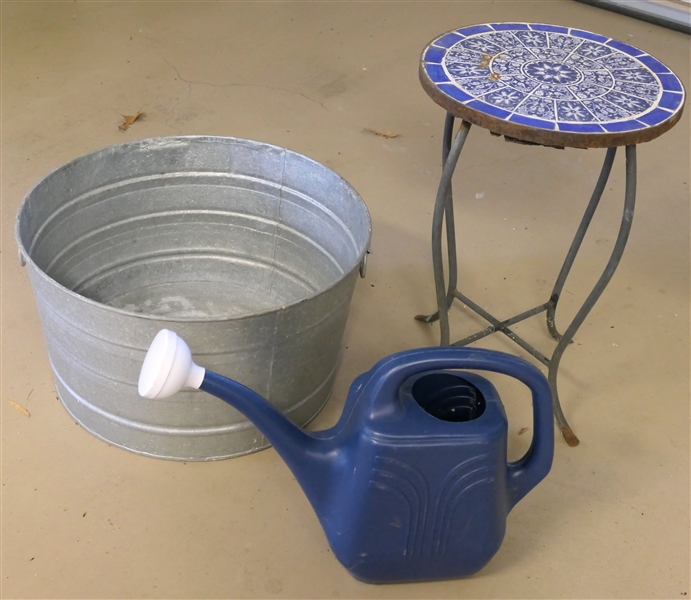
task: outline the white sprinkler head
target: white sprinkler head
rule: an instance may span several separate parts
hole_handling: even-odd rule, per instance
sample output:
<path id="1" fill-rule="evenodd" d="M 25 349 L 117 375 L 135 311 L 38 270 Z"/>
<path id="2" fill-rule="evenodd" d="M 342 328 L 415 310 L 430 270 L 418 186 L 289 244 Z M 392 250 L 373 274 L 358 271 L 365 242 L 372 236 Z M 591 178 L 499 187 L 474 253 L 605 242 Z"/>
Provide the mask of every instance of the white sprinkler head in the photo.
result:
<path id="1" fill-rule="evenodd" d="M 144 361 L 139 378 L 138 391 L 141 396 L 151 399 L 158 398 L 165 398 L 173 395 L 184 387 L 199 388 L 204 378 L 205 369 L 193 363 L 189 348 L 183 339 L 172 331 L 163 328 L 156 336 L 150 346 Z"/>

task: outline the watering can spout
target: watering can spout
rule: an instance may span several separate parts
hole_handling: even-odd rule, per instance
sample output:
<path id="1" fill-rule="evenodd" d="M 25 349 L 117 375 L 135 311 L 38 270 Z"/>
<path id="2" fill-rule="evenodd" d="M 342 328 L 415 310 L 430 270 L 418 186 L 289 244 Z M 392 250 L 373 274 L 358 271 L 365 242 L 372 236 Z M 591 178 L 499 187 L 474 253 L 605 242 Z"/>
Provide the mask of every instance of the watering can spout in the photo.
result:
<path id="1" fill-rule="evenodd" d="M 258 394 L 240 383 L 204 369 L 193 362 L 189 348 L 182 338 L 170 330 L 161 330 L 154 339 L 147 353 L 140 375 L 138 390 L 141 396 L 152 399 L 169 397 L 186 387 L 201 389 L 223 400 L 245 415 L 269 441 L 294 474 L 318 515 L 320 515 L 333 477 L 335 451 L 336 445 L 328 432 L 320 432 L 318 437 L 304 431 L 295 425 L 272 405 Z"/>

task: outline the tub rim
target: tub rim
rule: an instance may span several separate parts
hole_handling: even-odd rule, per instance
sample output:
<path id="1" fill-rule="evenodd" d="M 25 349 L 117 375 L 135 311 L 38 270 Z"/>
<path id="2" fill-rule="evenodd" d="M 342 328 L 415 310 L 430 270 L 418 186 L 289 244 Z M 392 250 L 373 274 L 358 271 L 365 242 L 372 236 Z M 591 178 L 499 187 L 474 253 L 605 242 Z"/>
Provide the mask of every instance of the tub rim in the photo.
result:
<path id="1" fill-rule="evenodd" d="M 327 293 L 348 278 L 355 269 L 359 269 L 363 279 L 367 256 L 370 252 L 372 232 L 372 219 L 368 208 L 361 196 L 353 186 L 333 169 L 303 154 L 285 147 L 256 140 L 226 136 L 193 134 L 188 135 L 162 136 L 136 139 L 103 147 L 76 157 L 56 167 L 36 182 L 25 195 L 17 210 L 14 230 L 15 238 L 18 248 L 19 260 L 21 267 L 31 267 L 49 284 L 79 300 L 84 301 L 95 307 L 128 317 L 133 317 L 151 321 L 163 321 L 175 323 L 204 323 L 238 321 L 254 318 L 286 310 Z M 57 281 L 40 268 L 26 250 L 20 235 L 20 225 L 25 207 L 33 193 L 47 180 L 74 163 L 92 155 L 104 153 L 115 148 L 122 148 L 128 146 L 141 146 L 148 143 L 154 145 L 165 145 L 179 140 L 184 141 L 211 141 L 222 140 L 228 143 L 245 143 L 256 144 L 296 155 L 317 166 L 330 172 L 350 190 L 354 193 L 362 206 L 367 222 L 367 240 L 351 267 L 344 270 L 343 274 L 330 284 L 291 303 L 264 310 L 236 316 L 180 317 L 170 317 L 163 315 L 154 315 L 126 310 L 102 303 L 77 293 Z"/>

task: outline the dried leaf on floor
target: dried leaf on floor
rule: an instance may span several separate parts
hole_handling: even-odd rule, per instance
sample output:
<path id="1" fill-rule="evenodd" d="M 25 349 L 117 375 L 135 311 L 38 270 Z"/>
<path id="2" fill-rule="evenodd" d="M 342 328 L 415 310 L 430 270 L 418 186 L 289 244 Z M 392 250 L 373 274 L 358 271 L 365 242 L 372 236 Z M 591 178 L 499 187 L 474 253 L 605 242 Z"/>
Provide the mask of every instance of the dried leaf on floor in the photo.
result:
<path id="1" fill-rule="evenodd" d="M 123 131 L 127 130 L 130 126 L 142 116 L 145 115 L 143 111 L 139 110 L 135 115 L 122 115 L 124 122 L 119 125 L 119 129 Z"/>
<path id="2" fill-rule="evenodd" d="M 527 432 L 529 429 L 528 427 L 524 427 L 519 430 L 518 435 L 521 435 Z"/>
<path id="3" fill-rule="evenodd" d="M 9 404 L 18 411 L 25 415 L 26 417 L 30 417 L 30 412 L 26 409 L 18 404 L 10 400 L 8 400 Z"/>
<path id="4" fill-rule="evenodd" d="M 479 64 L 479 67 L 483 68 L 488 67 L 492 58 L 492 55 L 485 54 Z"/>
<path id="5" fill-rule="evenodd" d="M 365 131 L 369 132 L 374 134 L 385 138 L 388 139 L 399 137 L 402 134 L 398 133 L 385 131 L 381 131 L 369 128 L 366 128 Z"/>
<path id="6" fill-rule="evenodd" d="M 489 76 L 489 80 L 494 81 L 495 81 L 499 80 L 501 76 L 499 73 L 495 72 Z"/>

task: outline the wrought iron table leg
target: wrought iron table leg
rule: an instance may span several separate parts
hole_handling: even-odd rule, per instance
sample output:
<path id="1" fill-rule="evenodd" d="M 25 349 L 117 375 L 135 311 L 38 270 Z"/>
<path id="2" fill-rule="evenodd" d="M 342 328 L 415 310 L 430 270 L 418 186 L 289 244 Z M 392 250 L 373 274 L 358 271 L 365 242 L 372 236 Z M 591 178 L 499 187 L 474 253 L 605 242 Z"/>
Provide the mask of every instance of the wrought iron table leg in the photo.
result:
<path id="1" fill-rule="evenodd" d="M 576 446 L 579 442 L 568 423 L 564 415 L 560 404 L 557 386 L 557 374 L 561 358 L 566 348 L 610 281 L 621 259 L 630 233 L 635 205 L 636 187 L 636 146 L 626 146 L 626 185 L 623 215 L 617 239 L 611 256 L 602 274 L 584 303 L 559 341 L 549 364 L 548 378 L 552 392 L 555 418 L 565 439 L 570 446 Z M 609 149 L 607 157 L 614 156 L 613 149 Z"/>
<path id="2" fill-rule="evenodd" d="M 454 211 L 453 202 L 452 183 L 449 182 L 448 192 L 445 203 L 445 216 L 449 278 L 447 293 L 447 301 L 446 306 L 448 311 L 454 299 L 454 293 L 457 283 L 457 258 Z M 446 164 L 450 152 L 453 136 L 453 129 L 455 117 L 451 114 L 447 112 L 444 129 L 442 147 L 442 167 Z M 416 315 L 415 319 L 427 323 L 432 323 L 439 319 L 439 310 L 430 315 Z"/>
<path id="3" fill-rule="evenodd" d="M 444 346 L 449 345 L 450 341 L 448 314 L 448 296 L 445 284 L 442 253 L 442 228 L 444 215 L 447 210 L 447 205 L 450 198 L 450 190 L 451 180 L 462 149 L 469 132 L 471 124 L 464 120 L 449 151 L 447 159 L 444 163 L 442 174 L 436 198 L 433 215 L 432 236 L 432 252 L 436 294 L 441 333 L 440 345 Z"/>
<path id="4" fill-rule="evenodd" d="M 492 333 L 502 332 L 548 367 L 548 379 L 552 392 L 555 419 L 566 442 L 573 447 L 580 443 L 564 416 L 559 399 L 557 384 L 558 370 L 563 353 L 612 278 L 621 259 L 630 233 L 635 203 L 636 187 L 636 146 L 626 146 L 626 187 L 623 216 L 616 242 L 608 263 L 599 279 L 563 335 L 558 332 L 555 322 L 556 308 L 565 283 L 606 186 L 616 154 L 616 147 L 608 149 L 597 183 L 553 288 L 551 297 L 546 303 L 502 322 L 491 315 L 457 290 L 457 261 L 451 180 L 471 125 L 464 120 L 452 144 L 454 117 L 447 113 L 443 143 L 443 170 L 434 206 L 432 233 L 432 254 L 438 312 L 428 316 L 418 315 L 416 319 L 426 322 L 440 321 L 440 346 L 450 345 L 448 311 L 454 299 L 458 299 L 491 323 L 490 327 L 455 343 L 455 345 L 465 345 Z M 544 311 L 547 313 L 547 326 L 550 333 L 558 342 L 553 354 L 549 359 L 528 343 L 510 330 L 509 326 Z M 445 219 L 446 225 L 449 277 L 448 286 L 445 282 L 442 251 L 442 232 Z"/>
<path id="5" fill-rule="evenodd" d="M 550 297 L 546 315 L 547 327 L 552 337 L 558 341 L 563 337 L 557 330 L 555 322 L 555 315 L 557 304 L 560 298 L 564 285 L 600 200 L 608 180 L 616 154 L 617 148 L 613 147 L 608 149 L 597 183 L 566 257 Z"/>

